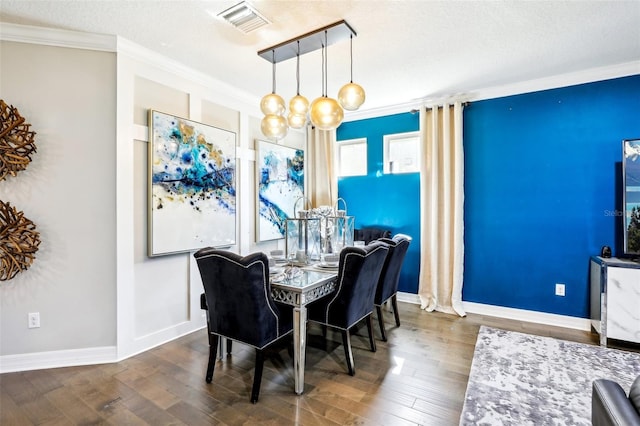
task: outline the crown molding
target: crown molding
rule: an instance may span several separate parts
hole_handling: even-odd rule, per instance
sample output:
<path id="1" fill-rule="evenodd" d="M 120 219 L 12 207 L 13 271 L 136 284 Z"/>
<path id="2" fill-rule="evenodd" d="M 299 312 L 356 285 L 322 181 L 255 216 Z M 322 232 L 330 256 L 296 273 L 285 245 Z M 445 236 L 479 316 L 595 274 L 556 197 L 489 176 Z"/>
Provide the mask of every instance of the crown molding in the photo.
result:
<path id="1" fill-rule="evenodd" d="M 0 23 L 0 40 L 122 53 L 136 60 L 141 61 L 227 94 L 231 98 L 243 104 L 253 105 L 260 100 L 256 97 L 166 57 L 118 36 L 88 33 L 6 23 Z M 466 93 L 437 98 L 423 98 L 392 105 L 366 110 L 359 110 L 345 114 L 344 122 L 404 113 L 425 106 L 434 105 L 443 102 L 459 101 L 463 102 L 484 100 L 558 88 L 635 75 L 640 75 L 640 60 L 596 68 L 504 85 L 476 89 Z"/>
<path id="2" fill-rule="evenodd" d="M 225 94 L 230 98 L 238 102 L 243 105 L 255 105 L 259 103 L 259 98 L 245 92 L 222 81 L 213 78 L 206 74 L 188 67 L 181 63 L 154 51 L 139 45 L 118 35 L 117 40 L 117 52 L 127 56 L 136 61 L 141 62 L 159 69 L 166 72 L 177 75 L 195 83 Z"/>
<path id="3" fill-rule="evenodd" d="M 116 52 L 116 36 L 56 29 L 14 24 L 2 22 L 0 25 L 0 40 L 53 46 L 92 50 L 112 52 Z"/>
<path id="4" fill-rule="evenodd" d="M 589 69 L 521 82 L 511 84 L 479 89 L 470 93 L 469 94 L 468 100 L 484 100 L 553 89 L 583 84 L 636 75 L 640 75 L 640 61 L 634 61 L 625 63 Z"/>
<path id="5" fill-rule="evenodd" d="M 496 86 L 474 90 L 467 93 L 458 94 L 434 98 L 424 98 L 394 105 L 366 110 L 359 110 L 346 114 L 344 122 L 366 119 L 401 113 L 405 113 L 423 106 L 430 106 L 445 103 L 476 101 L 498 98 L 583 84 L 636 75 L 640 75 L 640 61 L 633 61 L 614 65 L 589 69 L 505 85 Z"/>
<path id="6" fill-rule="evenodd" d="M 392 115 L 402 113 L 410 112 L 411 110 L 420 108 L 423 103 L 421 100 L 414 100 L 409 102 L 365 110 L 359 110 L 346 113 L 343 122 L 347 122 Z"/>
<path id="7" fill-rule="evenodd" d="M 69 48 L 111 52 L 127 56 L 134 60 L 179 76 L 211 89 L 225 94 L 240 105 L 253 105 L 259 102 L 258 98 L 243 91 L 186 66 L 179 62 L 130 41 L 120 36 L 89 33 L 33 26 L 21 25 L 1 22 L 0 27 L 0 40 Z"/>

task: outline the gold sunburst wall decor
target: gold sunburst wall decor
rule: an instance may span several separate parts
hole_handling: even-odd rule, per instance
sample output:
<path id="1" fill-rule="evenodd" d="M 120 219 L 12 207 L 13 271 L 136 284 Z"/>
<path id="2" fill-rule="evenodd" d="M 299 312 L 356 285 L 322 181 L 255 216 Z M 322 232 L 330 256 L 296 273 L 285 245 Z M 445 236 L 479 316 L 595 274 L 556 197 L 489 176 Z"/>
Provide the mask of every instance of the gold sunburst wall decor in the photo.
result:
<path id="1" fill-rule="evenodd" d="M 11 206 L 10 203 L 6 203 L 0 200 L 0 281 L 4 281 L 12 279 L 20 272 L 29 268 L 33 262 L 40 243 L 40 237 L 33 222 L 24 216 L 24 213 Z"/>
<path id="2" fill-rule="evenodd" d="M 31 155 L 36 152 L 36 147 L 34 141 L 36 133 L 30 130 L 31 125 L 25 122 L 25 118 L 21 116 L 17 109 L 13 105 L 8 105 L 0 98 L 0 181 L 5 180 L 7 175 L 15 176 L 20 171 L 24 170 L 31 161 Z"/>

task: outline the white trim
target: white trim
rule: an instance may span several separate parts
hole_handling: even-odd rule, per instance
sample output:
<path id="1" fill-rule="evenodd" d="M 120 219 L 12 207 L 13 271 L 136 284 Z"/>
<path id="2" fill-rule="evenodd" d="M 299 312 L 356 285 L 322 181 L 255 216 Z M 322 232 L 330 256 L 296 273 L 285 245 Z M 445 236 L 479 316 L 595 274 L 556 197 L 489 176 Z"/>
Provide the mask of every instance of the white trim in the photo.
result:
<path id="1" fill-rule="evenodd" d="M 120 36 L 90 33 L 6 23 L 2 22 L 0 26 L 0 40 L 52 46 L 112 52 L 129 57 L 137 61 L 169 73 L 174 74 L 213 90 L 219 91 L 225 94 L 230 107 L 242 105 L 256 105 L 256 110 L 259 103 L 259 98 L 201 72 L 195 70 L 173 59 L 169 58 L 126 39 Z"/>
<path id="2" fill-rule="evenodd" d="M 117 362 L 146 351 L 201 329 L 202 326 L 195 330 L 191 330 L 175 335 L 173 330 L 169 330 L 169 335 L 157 336 L 154 343 L 148 341 L 126 356 L 118 359 L 116 346 L 55 351 L 0 356 L 0 373 L 5 373 L 43 369 L 109 363 Z M 465 312 L 496 317 L 587 331 L 591 330 L 591 321 L 587 319 L 566 316 L 518 309 L 468 302 L 463 302 Z M 397 297 L 398 301 L 420 305 L 420 300 L 418 294 L 398 292 Z M 147 340 L 148 335 L 138 340 Z"/>
<path id="3" fill-rule="evenodd" d="M 193 83 L 206 87 L 210 90 L 222 92 L 227 98 L 225 103 L 228 107 L 241 109 L 243 105 L 255 105 L 257 111 L 260 99 L 246 92 L 239 88 L 234 87 L 222 81 L 215 79 L 204 73 L 195 70 L 177 61 L 146 48 L 128 40 L 122 37 L 117 37 L 117 53 L 128 57 L 137 62 L 151 66 L 155 69 L 179 76 Z M 196 110 L 193 115 L 198 115 Z"/>
<path id="4" fill-rule="evenodd" d="M 420 169 L 419 161 L 421 149 L 420 137 L 421 135 L 420 131 L 408 131 L 410 132 L 405 132 L 389 134 L 383 134 L 383 174 L 396 174 L 419 173 Z M 400 141 L 408 141 L 414 142 L 415 151 L 412 159 L 417 163 L 414 170 L 409 170 L 394 172 L 391 170 L 390 151 L 390 146 L 393 142 Z"/>
<path id="5" fill-rule="evenodd" d="M 368 145 L 368 141 L 366 137 L 361 137 L 363 138 L 358 138 L 343 140 L 336 141 L 335 158 L 335 162 L 337 173 L 338 178 L 343 177 L 366 176 L 368 167 L 367 154 L 358 160 L 349 157 L 350 162 L 360 162 L 364 161 L 364 165 L 363 169 L 364 173 L 360 174 L 354 174 L 342 175 L 342 165 L 343 161 L 342 156 L 342 148 L 351 145 L 365 145 L 365 155 Z"/>
<path id="6" fill-rule="evenodd" d="M 359 110 L 351 112 L 345 112 L 345 116 L 343 122 L 347 122 L 371 118 L 383 117 L 390 115 L 408 112 L 415 109 L 419 109 L 423 102 L 422 100 L 413 100 L 405 103 L 387 106 L 366 110 Z"/>
<path id="7" fill-rule="evenodd" d="M 5 373 L 35 370 L 65 367 L 102 364 L 119 362 L 175 340 L 200 330 L 206 327 L 206 320 L 204 312 L 195 322 L 201 323 L 193 330 L 188 322 L 181 324 L 187 327 L 170 327 L 164 330 L 136 339 L 137 347 L 123 356 L 119 357 L 116 346 L 76 349 L 0 356 L 0 374 Z M 199 293 L 198 296 L 197 311 L 199 311 Z"/>
<path id="8" fill-rule="evenodd" d="M 0 356 L 0 373 L 4 373 L 42 369 L 109 363 L 116 362 L 116 346 L 101 347 L 43 352 Z"/>
<path id="9" fill-rule="evenodd" d="M 591 321 L 588 319 L 547 313 L 504 307 L 489 305 L 463 301 L 463 307 L 467 313 L 471 313 L 521 321 L 580 330 L 587 331 L 591 330 Z"/>
<path id="10" fill-rule="evenodd" d="M 468 100 L 483 100 L 539 91 L 571 86 L 640 74 L 640 61 L 632 62 L 585 70 L 538 79 L 482 89 L 476 91 L 472 93 Z"/>
<path id="11" fill-rule="evenodd" d="M 380 117 L 395 114 L 409 112 L 422 106 L 438 105 L 443 103 L 447 103 L 485 100 L 570 86 L 636 75 L 640 75 L 640 60 L 620 64 L 589 69 L 542 78 L 504 85 L 478 89 L 465 93 L 436 98 L 428 98 L 416 99 L 408 102 L 367 110 L 359 110 L 345 114 L 344 122 Z"/>
<path id="12" fill-rule="evenodd" d="M 86 33 L 74 31 L 23 25 L 2 22 L 0 25 L 0 40 L 43 45 L 91 50 L 112 52 L 116 51 L 117 40 L 116 36 L 92 33 Z"/>
<path id="13" fill-rule="evenodd" d="M 403 302 L 420 305 L 421 303 L 420 299 L 418 294 L 402 292 L 398 292 L 397 295 L 397 300 Z"/>
<path id="14" fill-rule="evenodd" d="M 174 60 L 132 42 L 119 36 L 80 32 L 6 23 L 0 24 L 0 40 L 115 52 L 128 55 L 132 58 L 186 78 L 208 87 L 228 94 L 228 100 L 250 105 L 258 105 L 258 98 L 200 72 L 194 70 Z M 436 98 L 421 98 L 398 104 L 371 109 L 348 112 L 345 116 L 344 122 L 404 113 L 425 106 L 446 103 L 484 100 L 569 86 L 640 74 L 640 60 L 625 63 L 589 69 L 542 78 L 493 87 L 476 89 L 469 92 Z"/>
<path id="15" fill-rule="evenodd" d="M 547 313 L 527 310 L 504 307 L 463 301 L 462 304 L 465 311 L 469 313 L 534 323 L 586 331 L 591 331 L 591 323 L 590 319 L 567 316 Z M 397 292 L 397 300 L 399 301 L 416 304 L 421 304 L 418 294 Z"/>
<path id="16" fill-rule="evenodd" d="M 133 131 L 132 139 L 144 142 L 149 142 L 149 130 L 148 126 L 147 126 L 135 124 L 132 125 Z"/>

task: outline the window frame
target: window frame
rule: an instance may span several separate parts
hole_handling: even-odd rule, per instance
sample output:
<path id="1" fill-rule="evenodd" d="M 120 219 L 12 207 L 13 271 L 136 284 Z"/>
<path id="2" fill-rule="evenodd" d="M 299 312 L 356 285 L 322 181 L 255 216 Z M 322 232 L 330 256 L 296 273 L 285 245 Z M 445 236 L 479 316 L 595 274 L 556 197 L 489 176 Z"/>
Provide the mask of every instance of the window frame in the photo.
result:
<path id="1" fill-rule="evenodd" d="M 413 131 L 409 132 L 406 132 L 383 135 L 383 173 L 391 175 L 394 174 L 420 173 L 420 157 L 421 153 L 420 138 L 420 131 Z M 416 149 L 416 166 L 415 170 L 396 172 L 391 171 L 389 156 L 390 145 L 396 140 L 405 139 L 413 139 L 417 139 Z"/>
<path id="2" fill-rule="evenodd" d="M 366 176 L 368 173 L 368 141 L 366 137 L 358 138 L 337 141 L 336 158 L 337 173 L 336 174 L 338 178 L 347 177 Z M 342 157 L 341 147 L 349 145 L 360 145 L 360 144 L 364 145 L 365 149 L 364 162 L 364 174 L 355 174 L 343 175 L 341 163 Z"/>

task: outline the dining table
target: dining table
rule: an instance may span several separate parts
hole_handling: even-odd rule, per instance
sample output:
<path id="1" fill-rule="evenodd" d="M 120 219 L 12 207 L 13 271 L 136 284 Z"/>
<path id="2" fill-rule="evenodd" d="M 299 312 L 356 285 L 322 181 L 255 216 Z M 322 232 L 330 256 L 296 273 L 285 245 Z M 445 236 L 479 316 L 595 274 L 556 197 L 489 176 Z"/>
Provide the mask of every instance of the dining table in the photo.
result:
<path id="1" fill-rule="evenodd" d="M 293 306 L 294 375 L 294 392 L 299 395 L 304 392 L 304 379 L 305 371 L 307 308 L 306 304 L 335 292 L 337 283 L 338 267 L 323 267 L 319 264 L 314 265 L 306 265 L 287 269 L 286 272 L 273 274 L 271 278 L 271 295 L 275 301 Z"/>

